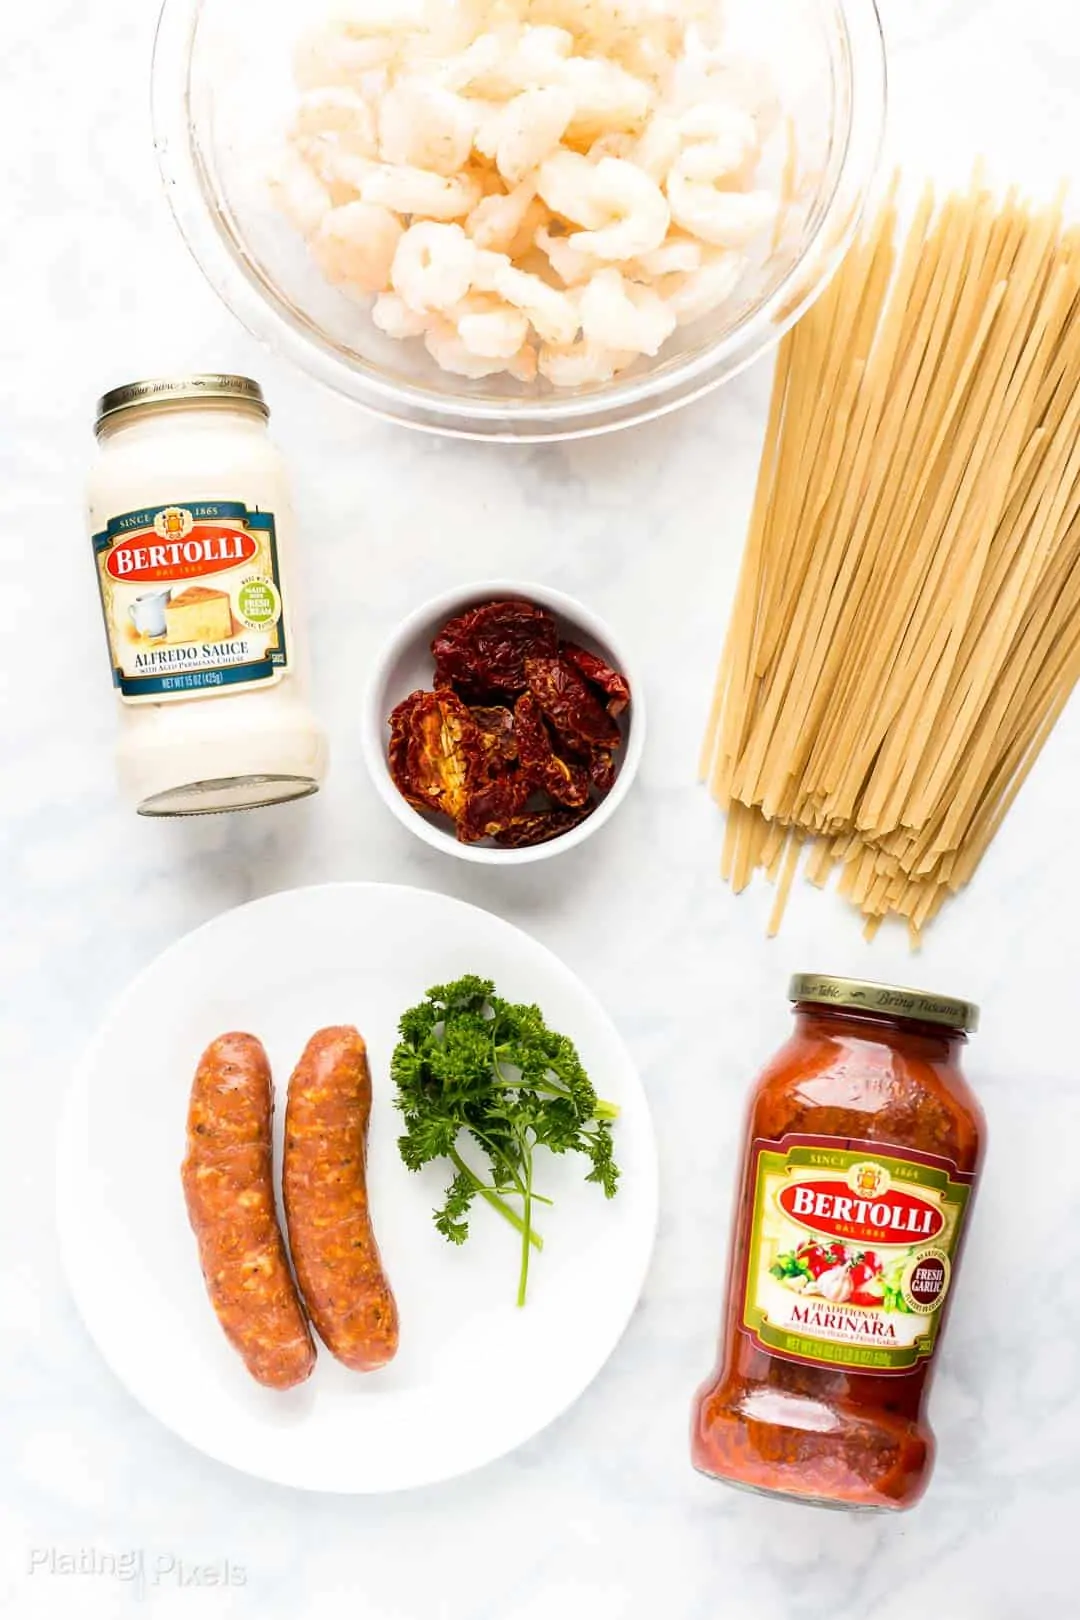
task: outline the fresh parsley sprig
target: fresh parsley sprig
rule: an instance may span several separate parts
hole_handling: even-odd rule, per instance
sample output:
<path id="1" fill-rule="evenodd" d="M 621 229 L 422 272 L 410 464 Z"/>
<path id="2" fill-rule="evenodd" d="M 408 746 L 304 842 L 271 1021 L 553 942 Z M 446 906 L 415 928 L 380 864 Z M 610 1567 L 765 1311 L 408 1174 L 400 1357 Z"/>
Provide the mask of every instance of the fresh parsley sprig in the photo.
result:
<path id="1" fill-rule="evenodd" d="M 470 1213 L 478 1196 L 501 1214 L 521 1235 L 521 1256 L 517 1303 L 525 1304 L 531 1251 L 543 1249 L 543 1240 L 533 1227 L 534 1205 L 552 1203 L 534 1187 L 534 1150 L 583 1153 L 591 1165 L 585 1180 L 598 1184 L 608 1199 L 616 1195 L 619 1173 L 613 1154 L 612 1126 L 619 1109 L 598 1099 L 571 1040 L 547 1027 L 539 1007 L 507 1002 L 495 994 L 494 982 L 471 975 L 428 991 L 425 1000 L 402 1015 L 392 1066 L 396 1105 L 404 1115 L 406 1130 L 399 1140 L 400 1154 L 410 1171 L 445 1157 L 456 1171 L 434 1216 L 436 1228 L 452 1243 L 461 1244 L 468 1238 Z M 470 1142 L 485 1158 L 485 1177 L 478 1174 L 460 1150 Z"/>

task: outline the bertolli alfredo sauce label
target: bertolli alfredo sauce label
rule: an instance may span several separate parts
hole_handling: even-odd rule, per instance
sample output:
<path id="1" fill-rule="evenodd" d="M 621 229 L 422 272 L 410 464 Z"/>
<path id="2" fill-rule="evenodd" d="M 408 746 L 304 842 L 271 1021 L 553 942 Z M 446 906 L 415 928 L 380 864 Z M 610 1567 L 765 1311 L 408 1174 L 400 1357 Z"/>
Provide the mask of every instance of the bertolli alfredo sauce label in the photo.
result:
<path id="1" fill-rule="evenodd" d="M 164 701 L 264 685 L 279 680 L 289 664 L 274 515 L 234 502 L 200 500 L 151 507 L 112 518 L 92 540 L 115 686 L 124 702 Z"/>
<path id="2" fill-rule="evenodd" d="M 932 1354 L 974 1178 L 947 1160 L 878 1144 L 790 1135 L 777 1142 L 759 1139 L 752 1145 L 751 1176 L 754 1204 L 745 1271 L 743 1327 L 764 1350 L 800 1361 L 876 1373 L 907 1372 Z"/>

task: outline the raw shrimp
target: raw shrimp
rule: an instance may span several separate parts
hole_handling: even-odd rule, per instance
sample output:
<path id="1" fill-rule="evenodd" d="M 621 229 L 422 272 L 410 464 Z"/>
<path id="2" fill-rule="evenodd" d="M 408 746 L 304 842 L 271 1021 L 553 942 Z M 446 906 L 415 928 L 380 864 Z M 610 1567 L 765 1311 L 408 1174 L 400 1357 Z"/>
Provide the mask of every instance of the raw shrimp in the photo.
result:
<path id="1" fill-rule="evenodd" d="M 323 218 L 332 208 L 332 199 L 328 189 L 292 146 L 286 145 L 281 151 L 269 180 L 271 194 L 277 206 L 299 231 L 308 236 L 316 232 Z"/>
<path id="2" fill-rule="evenodd" d="M 473 280 L 473 290 L 483 293 L 495 293 L 495 278 L 512 265 L 508 255 L 500 252 L 477 248 Z"/>
<path id="3" fill-rule="evenodd" d="M 473 141 L 474 150 L 489 163 L 494 163 L 502 128 L 502 120 L 505 107 L 505 103 L 493 100 L 483 99 L 469 96 L 469 104 L 473 109 L 476 120 Z"/>
<path id="4" fill-rule="evenodd" d="M 718 58 L 724 46 L 726 23 L 722 8 L 707 2 L 696 6 L 693 20 L 689 21 L 684 36 L 684 48 L 689 59 L 701 59 L 708 63 Z"/>
<path id="5" fill-rule="evenodd" d="M 549 81 L 560 73 L 560 63 L 569 58 L 574 50 L 574 31 L 561 27 L 542 23 L 528 25 L 523 30 L 514 54 L 513 67 L 523 75 L 525 83 L 540 84 Z"/>
<path id="6" fill-rule="evenodd" d="M 584 31 L 586 24 L 586 9 L 590 0 L 532 0 L 530 7 L 530 16 L 537 20 L 538 25 L 548 27 L 558 27 L 568 31 L 571 37 Z"/>
<path id="7" fill-rule="evenodd" d="M 567 286 L 576 286 L 588 281 L 600 266 L 599 261 L 570 244 L 568 237 L 555 235 L 546 227 L 541 227 L 535 234 L 536 245 L 545 253 L 554 271 Z"/>
<path id="8" fill-rule="evenodd" d="M 537 199 L 534 185 L 526 181 L 509 192 L 500 191 L 486 197 L 474 208 L 465 221 L 465 228 L 479 248 L 516 256 L 526 251 L 547 217 L 546 211 Z"/>
<path id="9" fill-rule="evenodd" d="M 507 261 L 484 273 L 483 266 L 473 284 L 480 290 L 491 291 L 526 315 L 540 338 L 545 342 L 563 344 L 571 343 L 579 330 L 580 320 L 574 301 L 566 292 L 551 286 L 538 276 L 519 270 Z"/>
<path id="10" fill-rule="evenodd" d="M 428 328 L 424 336 L 424 343 L 430 355 L 443 370 L 476 380 L 507 370 L 507 360 L 503 358 L 488 358 L 475 354 L 466 346 L 456 328 L 448 320 L 436 319 Z"/>
<path id="11" fill-rule="evenodd" d="M 480 96 L 485 94 L 481 87 L 486 83 L 487 78 L 501 63 L 505 54 L 505 43 L 495 33 L 481 33 L 468 46 L 439 65 L 437 72 L 438 81 L 447 88 L 461 92 L 468 91 Z"/>
<path id="12" fill-rule="evenodd" d="M 355 85 L 366 72 L 389 63 L 397 53 L 398 43 L 393 37 L 354 38 L 349 36 L 341 26 L 321 25 L 308 31 L 301 39 L 294 54 L 293 66 L 295 82 L 300 90 L 307 91 L 331 87 Z"/>
<path id="13" fill-rule="evenodd" d="M 360 193 L 363 201 L 381 204 L 403 213 L 431 220 L 446 221 L 464 217 L 477 205 L 481 195 L 480 186 L 473 177 L 463 173 L 451 178 L 409 165 L 381 164 L 373 167 L 362 183 Z"/>
<path id="14" fill-rule="evenodd" d="M 574 97 L 574 111 L 568 133 L 575 138 L 597 137 L 616 130 L 636 130 L 644 124 L 652 103 L 652 92 L 646 84 L 613 63 L 596 58 L 575 56 L 563 62 L 557 82 Z"/>
<path id="15" fill-rule="evenodd" d="M 298 153 L 328 190 L 332 206 L 339 206 L 359 198 L 364 183 L 375 167 L 373 162 L 341 145 L 333 135 L 305 136 L 294 143 Z"/>
<path id="16" fill-rule="evenodd" d="M 781 106 L 768 72 L 753 60 L 737 61 L 728 58 L 721 52 L 716 52 L 710 59 L 703 100 L 736 107 L 751 117 L 755 124 L 759 145 L 775 132 L 781 121 Z"/>
<path id="17" fill-rule="evenodd" d="M 525 313 L 493 298 L 473 294 L 463 300 L 451 313 L 462 341 L 471 353 L 482 358 L 512 359 L 520 351 L 528 338 L 529 323 Z"/>
<path id="18" fill-rule="evenodd" d="M 650 120 L 633 148 L 632 161 L 658 184 L 662 184 L 681 152 L 682 142 L 677 121 L 667 113 L 658 111 Z"/>
<path id="19" fill-rule="evenodd" d="M 589 161 L 595 164 L 605 157 L 612 157 L 622 159 L 629 159 L 635 150 L 636 142 L 634 135 L 624 131 L 615 131 L 601 136 L 591 143 L 587 154 Z"/>
<path id="20" fill-rule="evenodd" d="M 394 289 L 411 308 L 419 312 L 447 310 L 464 298 L 470 287 L 476 266 L 477 250 L 459 225 L 421 221 L 410 226 L 401 237 L 394 257 L 390 276 Z"/>
<path id="21" fill-rule="evenodd" d="M 559 83 L 565 62 L 573 48 L 573 36 L 563 29 L 544 26 L 527 26 L 518 30 L 508 29 L 502 34 L 493 29 L 481 34 L 464 50 L 441 65 L 438 75 L 444 84 L 480 97 L 504 101 L 523 91 Z"/>
<path id="22" fill-rule="evenodd" d="M 662 297 L 679 325 L 685 325 L 710 313 L 731 298 L 746 265 L 745 257 L 735 252 L 715 252 L 707 257 L 699 269 L 665 279 L 660 288 Z"/>
<path id="23" fill-rule="evenodd" d="M 480 191 L 481 200 L 493 197 L 503 197 L 507 195 L 506 186 L 497 171 L 486 162 L 478 161 L 474 156 L 463 172 L 467 176 L 476 182 Z"/>
<path id="24" fill-rule="evenodd" d="M 470 158 L 477 121 L 475 113 L 466 99 L 438 85 L 417 77 L 403 78 L 384 96 L 379 109 L 379 147 L 382 158 L 391 164 L 408 165 L 446 177 L 456 176 Z"/>
<path id="25" fill-rule="evenodd" d="M 488 81 L 488 86 L 498 86 L 493 92 L 504 98 L 526 89 L 546 87 L 560 83 L 564 66 L 574 47 L 573 35 L 565 29 L 543 25 L 529 25 L 523 28 L 514 48 L 505 55 L 498 71 Z"/>
<path id="26" fill-rule="evenodd" d="M 648 82 L 661 83 L 670 67 L 671 52 L 666 41 L 655 33 L 648 33 L 635 30 L 613 39 L 606 49 L 607 54 L 633 75 Z"/>
<path id="27" fill-rule="evenodd" d="M 633 362 L 637 357 L 633 351 L 611 350 L 586 340 L 567 345 L 545 344 L 540 351 L 538 361 L 539 372 L 556 387 L 581 387 L 610 381 L 615 374 Z"/>
<path id="28" fill-rule="evenodd" d="M 331 13 L 331 24 L 350 37 L 365 38 L 381 35 L 395 35 L 423 30 L 425 23 L 425 0 L 335 0 Z"/>
<path id="29" fill-rule="evenodd" d="M 400 340 L 422 335 L 426 330 L 431 318 L 428 314 L 414 310 L 394 291 L 380 293 L 375 301 L 371 313 L 373 324 L 388 336 Z"/>
<path id="30" fill-rule="evenodd" d="M 607 211 L 593 195 L 597 169 L 581 154 L 560 148 L 541 164 L 537 177 L 537 191 L 552 212 L 575 224 L 591 229 L 598 229 L 607 223 L 610 217 Z"/>
<path id="31" fill-rule="evenodd" d="M 378 153 L 374 114 L 368 103 L 352 89 L 344 86 L 325 86 L 309 92 L 301 98 L 291 131 L 294 140 L 333 134 L 340 145 L 362 157 L 373 158 Z"/>
<path id="32" fill-rule="evenodd" d="M 537 351 L 530 343 L 525 343 L 519 353 L 507 361 L 506 369 L 518 382 L 529 383 L 535 381 L 538 371 Z"/>
<path id="33" fill-rule="evenodd" d="M 679 114 L 700 105 L 722 98 L 715 95 L 711 82 L 711 61 L 708 55 L 697 53 L 684 55 L 674 63 L 666 78 L 664 89 L 665 104 Z"/>
<path id="34" fill-rule="evenodd" d="M 720 190 L 706 180 L 691 174 L 687 169 L 701 171 L 701 152 L 708 149 L 690 148 L 685 150 L 668 176 L 667 193 L 673 219 L 689 233 L 712 245 L 733 249 L 743 247 L 757 234 L 775 223 L 778 213 L 778 201 L 765 191 Z"/>
<path id="35" fill-rule="evenodd" d="M 586 341 L 605 348 L 655 355 L 676 327 L 676 317 L 656 292 L 649 288 L 627 281 L 616 268 L 610 267 L 598 272 L 583 290 L 580 300 L 582 330 Z"/>
<path id="36" fill-rule="evenodd" d="M 403 236 L 403 228 L 396 215 L 388 209 L 356 201 L 332 209 L 325 214 L 311 245 L 313 256 L 328 279 L 337 284 L 357 288 L 366 293 L 380 292 L 389 285 L 391 267 Z"/>
<path id="37" fill-rule="evenodd" d="M 658 248 L 640 256 L 632 268 L 639 268 L 647 277 L 659 277 L 674 273 L 694 272 L 703 262 L 704 250 L 698 241 L 685 237 L 672 236 L 666 239 Z"/>
<path id="38" fill-rule="evenodd" d="M 548 86 L 523 91 L 507 104 L 500 120 L 495 159 L 499 172 L 510 185 L 518 184 L 557 148 L 574 112 L 574 100 L 567 91 L 556 86 Z"/>
<path id="39" fill-rule="evenodd" d="M 605 211 L 607 222 L 600 227 L 574 233 L 569 237 L 570 245 L 599 259 L 616 260 L 635 258 L 658 247 L 666 236 L 671 217 L 669 205 L 658 185 L 632 163 L 614 158 L 603 158 L 595 167 L 590 199 Z"/>
<path id="40" fill-rule="evenodd" d="M 747 179 L 761 156 L 757 129 L 752 118 L 738 107 L 705 103 L 692 108 L 679 119 L 678 129 L 685 146 L 682 167 L 688 178 L 716 180 L 729 176 Z M 699 152 L 697 143 L 703 143 Z"/>

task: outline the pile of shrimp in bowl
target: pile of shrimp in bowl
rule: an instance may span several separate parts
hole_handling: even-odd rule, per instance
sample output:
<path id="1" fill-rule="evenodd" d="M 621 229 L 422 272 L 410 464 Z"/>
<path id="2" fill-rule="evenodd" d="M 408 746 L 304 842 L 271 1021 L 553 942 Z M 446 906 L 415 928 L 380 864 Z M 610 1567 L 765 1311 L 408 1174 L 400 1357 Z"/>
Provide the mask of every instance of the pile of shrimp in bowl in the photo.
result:
<path id="1" fill-rule="evenodd" d="M 366 307 L 375 326 L 389 338 L 422 345 L 443 371 L 474 380 L 504 373 L 524 384 L 541 377 L 556 390 L 606 383 L 643 356 L 656 357 L 676 331 L 731 302 L 752 254 L 762 257 L 780 227 L 783 196 L 760 179 L 762 149 L 780 117 L 766 71 L 728 49 L 718 0 L 336 0 L 334 8 L 304 32 L 294 51 L 295 99 L 272 178 L 275 205 L 301 235 L 322 278 Z"/>

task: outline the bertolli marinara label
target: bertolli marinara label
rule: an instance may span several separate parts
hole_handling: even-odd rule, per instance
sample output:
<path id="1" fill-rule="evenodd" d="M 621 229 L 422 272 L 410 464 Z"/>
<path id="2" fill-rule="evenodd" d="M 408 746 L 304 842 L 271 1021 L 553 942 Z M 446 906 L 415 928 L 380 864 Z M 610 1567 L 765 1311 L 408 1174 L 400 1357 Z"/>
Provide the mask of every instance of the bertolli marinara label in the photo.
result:
<path id="1" fill-rule="evenodd" d="M 115 685 L 125 702 L 159 702 L 272 683 L 287 669 L 288 655 L 274 516 L 239 503 L 201 500 L 148 508 L 112 518 L 93 543 Z"/>
<path id="2" fill-rule="evenodd" d="M 764 1350 L 802 1361 L 879 1373 L 906 1372 L 932 1354 L 974 1178 L 944 1159 L 875 1144 L 788 1135 L 778 1142 L 758 1139 L 752 1146 L 753 1219 L 746 1263 L 743 1327 Z"/>

